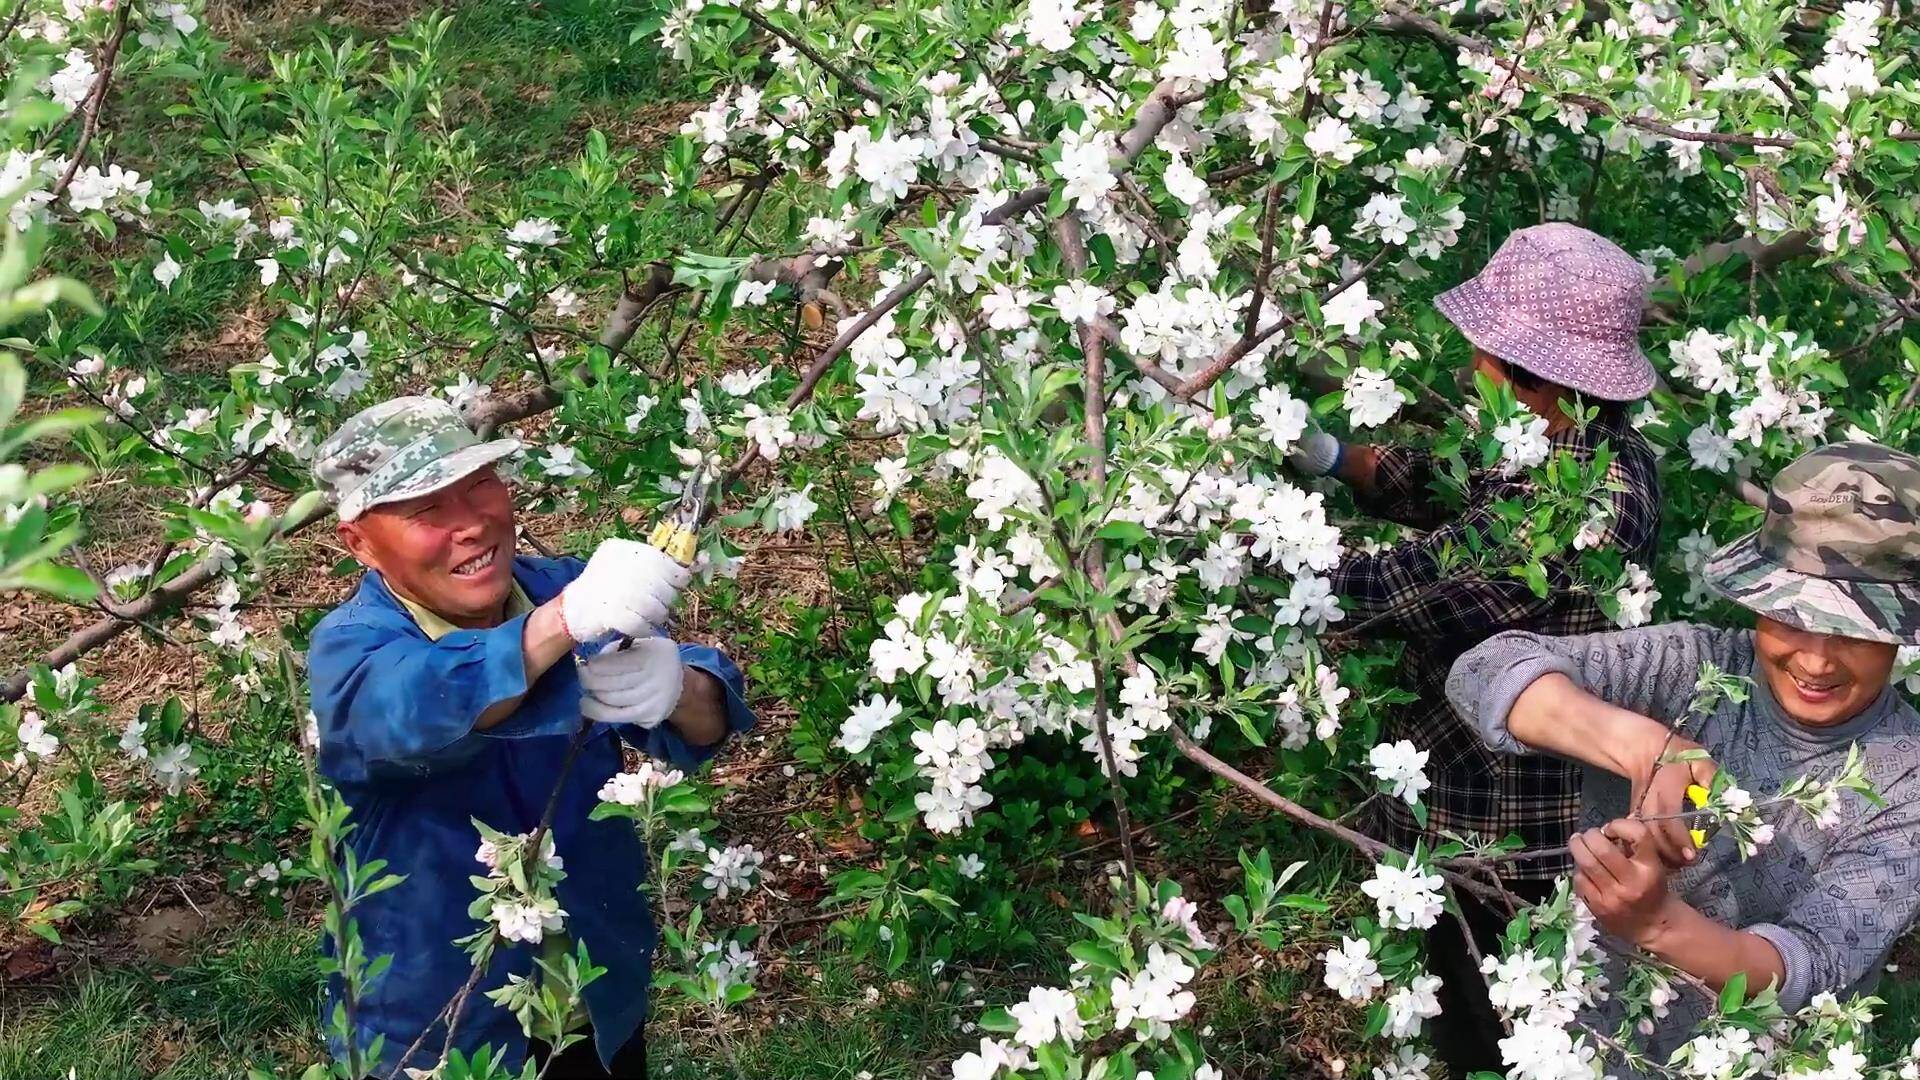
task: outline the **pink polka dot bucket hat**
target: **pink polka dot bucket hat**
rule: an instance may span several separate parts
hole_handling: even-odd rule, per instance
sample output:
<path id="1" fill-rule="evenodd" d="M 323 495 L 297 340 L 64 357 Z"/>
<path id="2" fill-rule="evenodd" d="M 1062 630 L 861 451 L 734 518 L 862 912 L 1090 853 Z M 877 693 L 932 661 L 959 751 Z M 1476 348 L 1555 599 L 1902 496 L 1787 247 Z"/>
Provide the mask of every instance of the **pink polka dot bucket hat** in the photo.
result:
<path id="1" fill-rule="evenodd" d="M 1568 223 L 1548 223 L 1518 230 L 1509 235 L 1478 275 L 1436 297 L 1435 306 L 1477 347 L 1546 380 L 1601 400 L 1630 401 L 1645 397 L 1653 387 L 1656 373 L 1639 346 L 1638 333 L 1649 290 L 1641 265 L 1618 245 L 1586 229 Z"/>

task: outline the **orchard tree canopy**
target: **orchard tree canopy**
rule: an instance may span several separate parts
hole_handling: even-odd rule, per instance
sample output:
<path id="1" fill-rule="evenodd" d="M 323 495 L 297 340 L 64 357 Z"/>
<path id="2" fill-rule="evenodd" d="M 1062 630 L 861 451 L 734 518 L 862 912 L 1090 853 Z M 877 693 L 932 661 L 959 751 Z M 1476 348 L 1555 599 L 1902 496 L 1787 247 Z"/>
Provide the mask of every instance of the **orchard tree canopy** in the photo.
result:
<path id="1" fill-rule="evenodd" d="M 911 551 L 883 596 L 840 613 L 865 662 L 835 730 L 792 735 L 799 761 L 857 770 L 875 854 L 830 869 L 847 936 L 890 971 L 1016 886 L 974 854 L 983 844 L 1100 818 L 1121 857 L 1110 913 L 1085 915 L 1074 979 L 990 1009 L 954 1077 L 1221 1077 L 1192 986 L 1208 963 L 1270 952 L 1337 889 L 1295 891 L 1269 851 L 1242 851 L 1243 883 L 1198 905 L 1132 849 L 1136 828 L 1215 784 L 1353 848 L 1380 916 L 1356 919 L 1326 956 L 1326 985 L 1358 1005 L 1393 1080 L 1423 1075 L 1422 1026 L 1437 1012 L 1418 934 L 1457 889 L 1496 895 L 1497 843 L 1395 852 L 1339 820 L 1364 799 L 1420 801 L 1426 761 L 1378 735 L 1403 693 L 1393 646 L 1346 617 L 1323 575 L 1342 555 L 1405 535 L 1283 464 L 1309 429 L 1435 448 L 1455 496 L 1478 471 L 1526 478 L 1535 497 L 1459 553 L 1453 572 L 1591 592 L 1619 624 L 1740 618 L 1700 584 L 1705 555 L 1757 522 L 1766 480 L 1807 448 L 1848 438 L 1919 451 L 1920 23 L 1911 0 L 1639 2 L 692 0 L 629 8 L 608 32 L 648 45 L 710 97 L 655 151 L 585 131 L 571 165 L 476 187 L 483 161 L 446 92 L 462 75 L 443 55 L 452 15 L 427 15 L 380 43 L 335 36 L 250 71 L 207 31 L 193 2 L 20 0 L 7 17 L 4 303 L 11 352 L 0 381 L 0 589 L 37 591 L 85 613 L 68 636 L 0 675 L 0 913 L 46 936 L 150 870 L 137 806 L 207 799 L 210 774 L 294 761 L 306 718 L 299 652 L 312 619 L 282 603 L 328 513 L 306 471 L 318 442 L 353 411 L 398 392 L 444 395 L 483 434 L 509 430 L 534 447 L 514 464 L 525 511 L 626 509 L 616 528 L 634 536 L 697 475 L 721 477 L 696 569 L 717 590 L 774 537 L 843 527 L 851 551 Z M 1664 515 L 1659 560 L 1640 566 L 1586 542 L 1609 501 L 1604 472 L 1550 451 L 1545 425 L 1505 390 L 1463 378 L 1469 348 L 1429 301 L 1476 270 L 1509 231 L 1546 220 L 1583 223 L 1637 256 L 1654 291 L 1641 339 L 1662 380 L 1631 421 L 1659 450 Z M 651 768 L 603 799 L 646 834 L 660 885 L 701 903 L 668 930 L 663 988 L 722 1012 L 752 995 L 751 934 L 704 914 L 756 880 L 759 852 L 699 836 L 717 825 L 697 781 Z M 1563 888 L 1488 967 L 1516 1036 L 1512 1076 L 1568 1077 L 1639 1057 L 1634 1029 L 1595 1030 L 1574 1018 L 1599 961 L 1592 921 Z M 1728 993 L 1679 1056 L 1638 1066 L 1665 1075 L 1854 1077 L 1873 1003 L 1825 1001 L 1788 1015 L 1768 993 Z M 497 856 L 474 954 L 538 938 L 556 874 L 537 837 L 486 837 Z M 336 865 L 343 814 L 317 784 L 308 797 L 311 867 L 246 852 L 248 885 L 301 873 L 332 886 L 327 932 L 351 942 L 353 903 L 381 874 Z M 220 726 L 180 703 L 88 674 L 129 633 L 194 653 Z M 549 995 L 502 993 L 530 1032 L 566 1032 L 590 957 L 547 970 Z M 1637 1017 L 1702 988 L 1650 964 L 1614 992 Z M 1758 795 L 1768 814 L 1816 807 L 1859 775 Z M 348 947 L 331 964 L 350 981 L 398 976 Z M 198 156 L 156 156 L 157 132 L 184 128 Z M 250 332 L 209 350 L 207 332 L 239 313 Z"/>

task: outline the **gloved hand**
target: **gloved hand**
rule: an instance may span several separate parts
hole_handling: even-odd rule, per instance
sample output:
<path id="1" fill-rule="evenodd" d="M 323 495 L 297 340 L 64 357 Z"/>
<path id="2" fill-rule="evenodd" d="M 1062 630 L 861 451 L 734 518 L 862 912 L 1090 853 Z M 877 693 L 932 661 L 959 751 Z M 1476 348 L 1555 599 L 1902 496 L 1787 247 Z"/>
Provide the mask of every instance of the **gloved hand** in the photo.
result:
<path id="1" fill-rule="evenodd" d="M 1287 457 L 1288 463 L 1297 471 L 1304 475 L 1316 477 L 1325 476 L 1336 469 L 1341 458 L 1342 446 L 1338 439 L 1310 424 Z"/>
<path id="2" fill-rule="evenodd" d="M 682 692 L 684 673 L 677 644 L 668 638 L 650 636 L 634 640 L 626 649 L 603 652 L 579 664 L 579 677 L 582 688 L 581 714 L 590 719 L 611 724 L 631 724 L 647 730 L 657 726 L 675 710 Z"/>
<path id="3" fill-rule="evenodd" d="M 579 643 L 595 642 L 616 632 L 634 638 L 649 637 L 657 627 L 664 626 L 669 610 L 690 578 L 690 571 L 658 549 L 636 541 L 615 538 L 603 542 L 592 555 L 581 575 L 561 591 L 561 616 L 567 634 Z"/>

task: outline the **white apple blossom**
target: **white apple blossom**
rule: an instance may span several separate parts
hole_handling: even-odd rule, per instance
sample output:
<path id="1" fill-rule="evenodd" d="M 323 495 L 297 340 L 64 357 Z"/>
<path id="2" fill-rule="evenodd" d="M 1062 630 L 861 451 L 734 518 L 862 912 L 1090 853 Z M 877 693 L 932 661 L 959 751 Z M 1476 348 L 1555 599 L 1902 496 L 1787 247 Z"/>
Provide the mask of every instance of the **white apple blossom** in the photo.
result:
<path id="1" fill-rule="evenodd" d="M 1385 1033 L 1388 1037 L 1401 1040 L 1413 1038 L 1419 1034 L 1425 1020 L 1441 1015 L 1441 1007 L 1437 997 L 1441 982 L 1438 977 L 1422 973 L 1416 976 L 1406 985 L 1398 987 L 1387 999 L 1388 1018 Z"/>
<path id="2" fill-rule="evenodd" d="M 765 857 L 752 844 L 708 848 L 701 885 L 724 900 L 734 893 L 743 893 L 749 890 L 760 871 Z"/>
<path id="3" fill-rule="evenodd" d="M 1615 590 L 1614 598 L 1618 606 L 1615 622 L 1623 628 L 1631 628 L 1644 625 L 1651 620 L 1652 606 L 1661 598 L 1661 593 L 1655 588 L 1651 576 L 1637 564 L 1628 561 L 1623 572 L 1623 583 Z"/>
<path id="4" fill-rule="evenodd" d="M 782 492 L 774 497 L 769 507 L 770 519 L 769 530 L 778 533 L 800 531 L 818 509 L 818 504 L 810 497 L 813 485 L 808 484 L 801 489 Z"/>
<path id="5" fill-rule="evenodd" d="M 855 709 L 841 725 L 836 743 L 849 754 L 859 754 L 869 746 L 873 737 L 893 724 L 903 712 L 902 705 L 895 699 L 876 694 Z"/>
<path id="6" fill-rule="evenodd" d="M 1345 379 L 1343 404 L 1353 425 L 1357 428 L 1380 426 L 1394 417 L 1399 411 L 1406 398 L 1389 375 L 1363 366 L 1354 368 Z"/>
<path id="7" fill-rule="evenodd" d="M 561 243 L 564 236 L 555 222 L 544 217 L 522 218 L 504 233 L 509 252 L 516 254 L 524 247 L 552 247 Z"/>
<path id="8" fill-rule="evenodd" d="M 501 937 L 508 941 L 539 944 L 547 934 L 562 931 L 568 913 L 551 896 L 523 901 L 495 900 L 488 915 Z"/>
<path id="9" fill-rule="evenodd" d="M 1375 900 L 1381 923 L 1391 929 L 1429 929 L 1434 925 L 1444 905 L 1441 893 L 1444 878 L 1415 863 L 1401 868 L 1382 863 L 1376 865 L 1373 877 L 1361 885 L 1361 891 Z"/>
<path id="10" fill-rule="evenodd" d="M 1071 990 L 1046 987 L 1034 987 L 1029 990 L 1027 999 L 1008 1008 L 1009 1013 L 1018 1025 L 1013 1040 L 1024 1046 L 1037 1049 L 1059 1039 L 1071 1045 L 1085 1036 L 1086 1022 L 1080 1017 L 1078 998 Z"/>
<path id="11" fill-rule="evenodd" d="M 1373 775 L 1387 790 L 1392 797 L 1404 799 L 1410 805 L 1419 803 L 1421 794 L 1432 784 L 1425 774 L 1425 767 L 1429 758 L 1428 752 L 1417 748 L 1411 741 L 1402 739 L 1390 744 L 1384 743 L 1375 745 L 1369 753 L 1369 762 Z"/>
<path id="12" fill-rule="evenodd" d="M 1383 301 L 1370 297 L 1368 283 L 1364 279 L 1355 281 L 1341 292 L 1321 305 L 1321 315 L 1327 328 L 1340 327 L 1343 335 L 1351 337 L 1358 335 L 1366 323 L 1384 309 Z"/>
<path id="13" fill-rule="evenodd" d="M 1385 982 L 1371 953 L 1371 946 L 1366 940 L 1347 937 L 1337 947 L 1329 948 L 1323 956 L 1325 967 L 1324 982 L 1331 989 L 1348 1002 L 1361 1003 L 1370 1000 Z"/>
<path id="14" fill-rule="evenodd" d="M 1309 128 L 1304 138 L 1305 147 L 1316 157 L 1327 158 L 1344 165 L 1352 162 L 1361 150 L 1362 144 L 1356 140 L 1352 129 L 1346 121 L 1333 116 L 1321 115 Z"/>
<path id="15" fill-rule="evenodd" d="M 1546 418 L 1532 415 L 1523 408 L 1522 412 L 1497 426 L 1492 434 L 1501 447 L 1499 471 L 1504 476 L 1511 476 L 1544 463 L 1549 453 L 1550 445 L 1546 433 L 1548 422 Z"/>
<path id="16" fill-rule="evenodd" d="M 1080 323 L 1091 324 L 1101 317 L 1112 314 L 1116 307 L 1115 301 L 1106 290 L 1082 280 L 1077 279 L 1052 289 L 1052 302 L 1062 319 Z"/>

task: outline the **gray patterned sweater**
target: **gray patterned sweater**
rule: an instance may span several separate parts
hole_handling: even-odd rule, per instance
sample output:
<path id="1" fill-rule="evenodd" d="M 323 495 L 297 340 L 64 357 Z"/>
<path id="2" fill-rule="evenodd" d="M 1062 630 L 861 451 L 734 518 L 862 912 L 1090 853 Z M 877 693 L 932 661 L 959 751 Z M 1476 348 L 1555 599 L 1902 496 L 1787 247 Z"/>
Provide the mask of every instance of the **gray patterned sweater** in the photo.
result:
<path id="1" fill-rule="evenodd" d="M 1670 725 L 1687 714 L 1700 666 L 1707 661 L 1753 682 L 1748 702 L 1723 702 L 1712 714 L 1690 721 L 1686 732 L 1758 799 L 1769 796 L 1799 775 L 1822 779 L 1840 774 L 1850 746 L 1858 743 L 1871 780 L 1887 804 L 1877 808 L 1856 794 L 1844 794 L 1842 824 L 1823 833 L 1797 808 L 1772 811 L 1777 836 L 1772 844 L 1744 863 L 1725 832 L 1710 839 L 1697 863 L 1675 873 L 1669 883 L 1674 893 L 1714 921 L 1762 936 L 1777 948 L 1785 965 L 1780 1004 L 1791 1012 L 1823 990 L 1846 996 L 1871 990 L 1894 943 L 1913 922 L 1920 903 L 1920 717 L 1891 686 L 1857 717 L 1827 730 L 1801 727 L 1782 711 L 1755 661 L 1751 632 L 1681 624 L 1556 639 L 1523 632 L 1501 633 L 1461 656 L 1449 673 L 1448 698 L 1491 747 L 1504 753 L 1527 754 L 1507 730 L 1507 715 L 1520 692 L 1543 675 L 1559 671 L 1597 697 Z M 1630 783 L 1589 765 L 1582 790 L 1583 830 L 1629 813 Z M 1654 1061 L 1664 1061 L 1702 1014 L 1688 993 L 1646 1044 Z M 1610 1029 L 1614 1016 L 1591 1017 Z"/>

